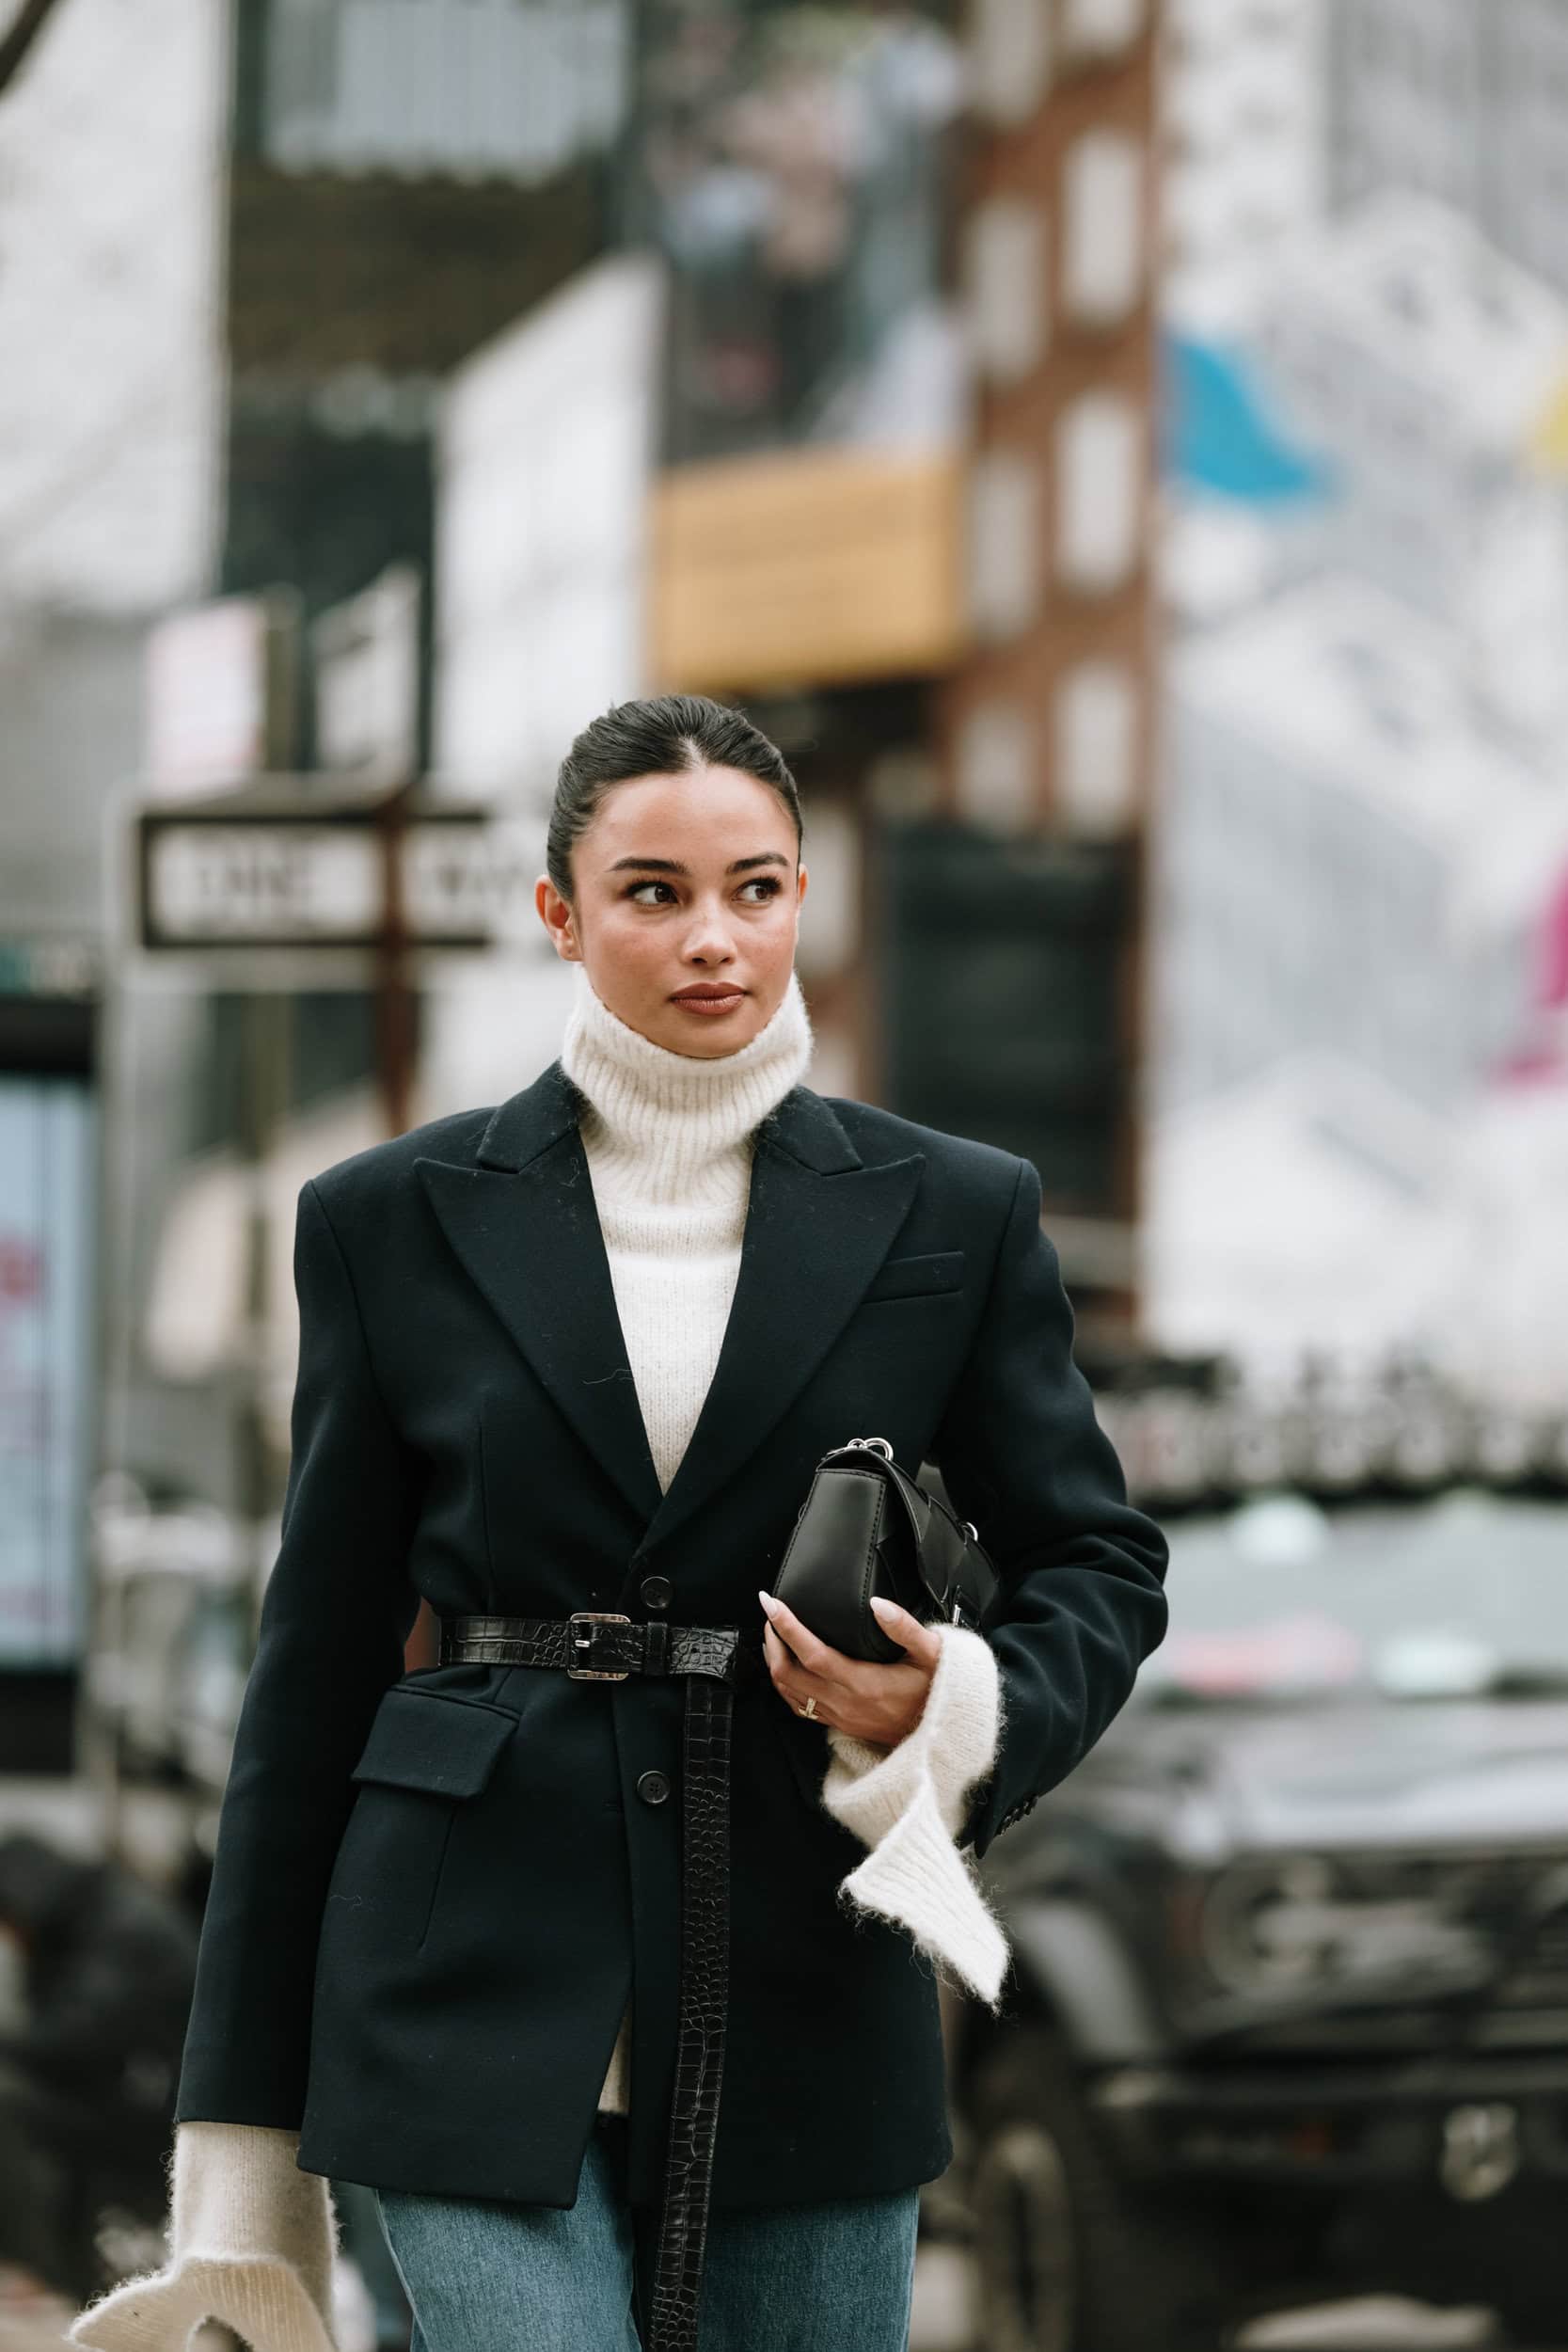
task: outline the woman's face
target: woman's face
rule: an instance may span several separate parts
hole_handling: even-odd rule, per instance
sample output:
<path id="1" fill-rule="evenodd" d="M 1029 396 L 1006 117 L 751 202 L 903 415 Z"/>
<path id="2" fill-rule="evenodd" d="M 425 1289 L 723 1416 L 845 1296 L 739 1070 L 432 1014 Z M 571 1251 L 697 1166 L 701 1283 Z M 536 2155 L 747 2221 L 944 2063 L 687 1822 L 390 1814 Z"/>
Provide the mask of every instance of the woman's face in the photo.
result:
<path id="1" fill-rule="evenodd" d="M 794 824 L 779 795 L 756 778 L 725 767 L 628 779 L 610 788 L 571 852 L 576 904 L 563 900 L 546 875 L 536 884 L 536 906 L 562 957 L 582 961 L 596 994 L 627 1026 L 670 1050 L 697 1057 L 717 1057 L 740 1049 L 764 1026 L 782 1002 L 793 969 L 800 909 L 807 885 L 806 868 L 798 865 Z M 709 993 L 710 1010 L 693 1007 L 692 990 Z"/>

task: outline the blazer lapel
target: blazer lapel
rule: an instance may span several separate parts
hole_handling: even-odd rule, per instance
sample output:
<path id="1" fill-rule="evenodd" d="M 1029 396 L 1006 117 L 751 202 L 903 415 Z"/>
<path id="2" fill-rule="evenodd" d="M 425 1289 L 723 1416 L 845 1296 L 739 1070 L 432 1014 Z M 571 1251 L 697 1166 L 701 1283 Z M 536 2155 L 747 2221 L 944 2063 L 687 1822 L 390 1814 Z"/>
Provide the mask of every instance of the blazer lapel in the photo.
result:
<path id="1" fill-rule="evenodd" d="M 586 1157 L 577 1125 L 577 1091 L 555 1061 L 531 1086 L 499 1107 L 485 1131 L 474 1168 L 421 1157 L 415 1165 L 452 1250 L 564 1415 L 644 1523 L 659 1506 L 660 1490 L 626 1350 Z"/>
<path id="2" fill-rule="evenodd" d="M 472 1169 L 423 1158 L 416 1166 L 451 1247 L 555 1401 L 644 1523 L 641 1553 L 665 1539 L 745 1463 L 800 1394 L 846 1325 L 885 1257 L 914 1197 L 925 1154 L 865 1164 L 826 1100 L 805 1086 L 794 1087 L 758 1129 L 736 1286 L 720 1356 L 693 1433 L 670 1487 L 661 1497 L 626 1348 L 578 1120 L 580 1096 L 557 1061 L 493 1115 Z"/>

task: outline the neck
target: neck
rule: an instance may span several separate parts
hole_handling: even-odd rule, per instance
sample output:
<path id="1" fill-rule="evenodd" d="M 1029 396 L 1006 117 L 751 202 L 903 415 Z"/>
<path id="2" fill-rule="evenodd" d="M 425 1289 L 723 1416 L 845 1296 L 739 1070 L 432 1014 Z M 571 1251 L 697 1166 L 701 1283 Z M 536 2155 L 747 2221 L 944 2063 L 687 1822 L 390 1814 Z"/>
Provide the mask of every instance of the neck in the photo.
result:
<path id="1" fill-rule="evenodd" d="M 764 1027 L 744 1045 L 728 1054 L 704 1057 L 679 1054 L 650 1040 L 620 1019 L 598 996 L 580 963 L 575 966 L 573 1001 L 561 1049 L 562 1067 L 591 1105 L 583 1122 L 601 1144 L 615 1152 L 655 1156 L 677 1184 L 714 1157 L 740 1144 L 804 1074 L 815 1041 L 798 976 L 792 971 L 784 996 Z"/>

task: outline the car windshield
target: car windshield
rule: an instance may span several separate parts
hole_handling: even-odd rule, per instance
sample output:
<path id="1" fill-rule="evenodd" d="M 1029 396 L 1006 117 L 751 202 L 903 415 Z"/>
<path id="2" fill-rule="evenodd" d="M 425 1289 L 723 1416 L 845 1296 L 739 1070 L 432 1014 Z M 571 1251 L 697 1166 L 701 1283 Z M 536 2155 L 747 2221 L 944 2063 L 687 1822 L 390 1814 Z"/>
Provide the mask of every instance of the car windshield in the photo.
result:
<path id="1" fill-rule="evenodd" d="M 1506 1498 L 1467 1490 L 1419 1502 L 1323 1510 L 1303 1496 L 1260 1497 L 1228 1514 L 1169 1523 L 1171 1629 L 1139 1676 L 1139 1695 L 1169 1704 L 1272 1700 L 1372 1690 L 1411 1700 L 1487 1695 L 1568 1695 L 1568 1505 Z"/>

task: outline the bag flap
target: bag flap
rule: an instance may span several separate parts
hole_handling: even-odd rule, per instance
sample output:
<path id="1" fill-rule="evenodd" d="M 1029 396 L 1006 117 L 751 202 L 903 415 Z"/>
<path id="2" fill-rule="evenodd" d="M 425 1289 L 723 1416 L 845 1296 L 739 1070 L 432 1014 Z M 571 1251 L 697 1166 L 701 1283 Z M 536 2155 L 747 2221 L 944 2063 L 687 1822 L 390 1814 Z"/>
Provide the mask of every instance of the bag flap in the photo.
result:
<path id="1" fill-rule="evenodd" d="M 361 1755 L 350 1776 L 355 1781 L 409 1788 L 453 1798 L 467 1798 L 482 1792 L 518 1721 L 507 1710 L 453 1694 L 398 1684 L 384 1693 Z"/>

